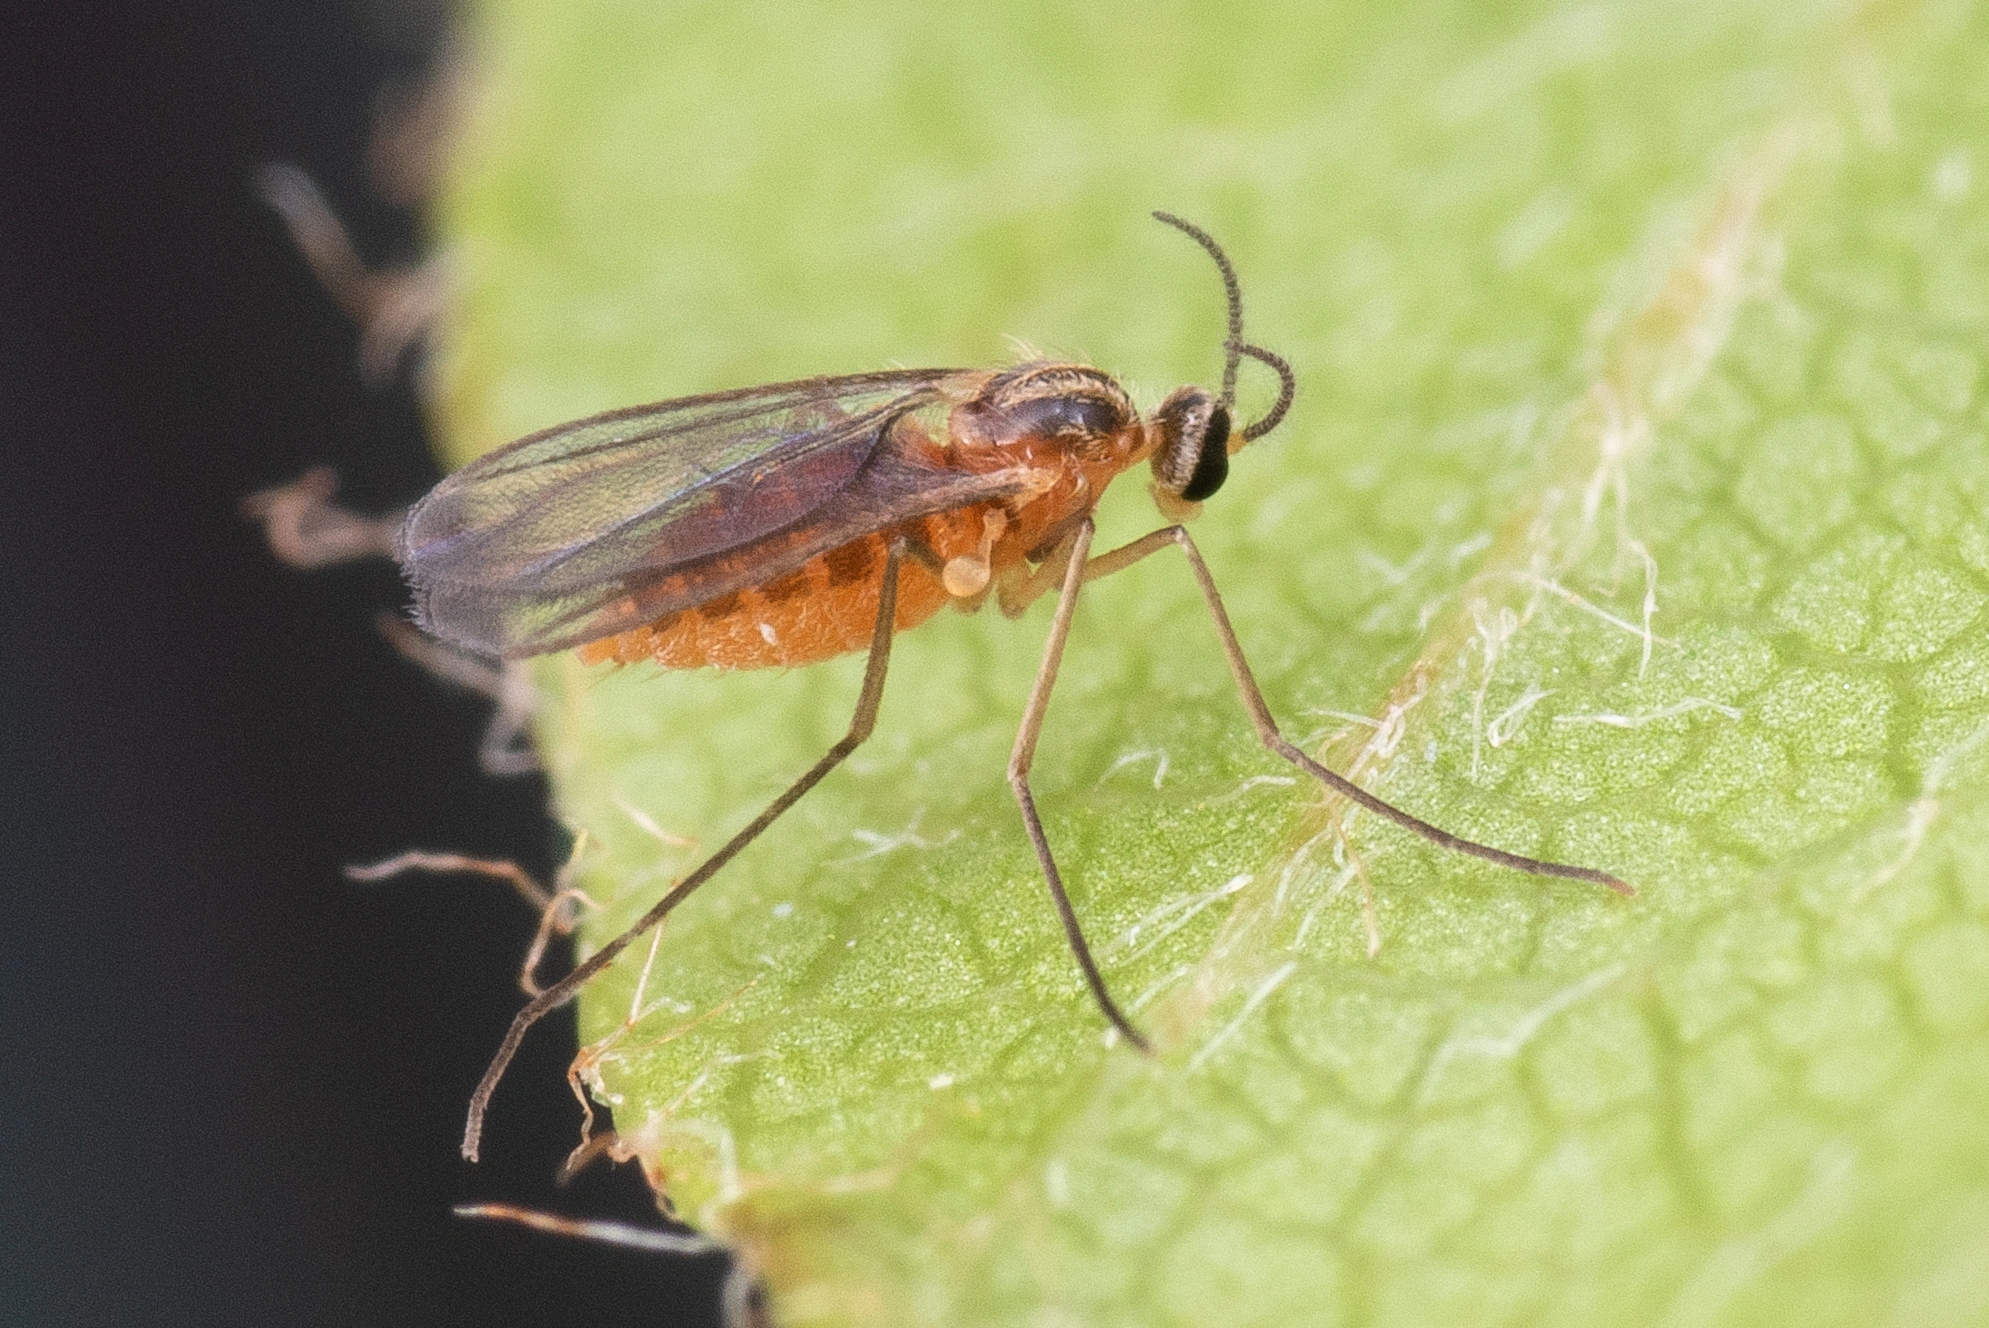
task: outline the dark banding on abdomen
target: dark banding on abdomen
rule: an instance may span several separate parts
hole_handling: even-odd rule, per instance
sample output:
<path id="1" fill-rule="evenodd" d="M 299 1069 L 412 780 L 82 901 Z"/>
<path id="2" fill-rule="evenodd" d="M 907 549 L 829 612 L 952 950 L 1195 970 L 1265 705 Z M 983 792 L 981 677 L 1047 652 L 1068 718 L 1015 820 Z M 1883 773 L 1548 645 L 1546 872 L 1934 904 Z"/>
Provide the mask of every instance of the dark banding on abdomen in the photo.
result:
<path id="1" fill-rule="evenodd" d="M 696 612 L 706 620 L 716 622 L 729 616 L 740 608 L 741 596 L 739 592 L 733 591 L 696 606 Z"/>
<path id="2" fill-rule="evenodd" d="M 822 556 L 829 572 L 829 587 L 834 588 L 859 582 L 868 577 L 876 563 L 877 553 L 875 537 L 864 537 L 827 552 Z"/>
<path id="3" fill-rule="evenodd" d="M 770 603 L 779 604 L 808 594 L 815 589 L 814 578 L 809 575 L 809 569 L 805 566 L 762 587 L 760 592 Z"/>

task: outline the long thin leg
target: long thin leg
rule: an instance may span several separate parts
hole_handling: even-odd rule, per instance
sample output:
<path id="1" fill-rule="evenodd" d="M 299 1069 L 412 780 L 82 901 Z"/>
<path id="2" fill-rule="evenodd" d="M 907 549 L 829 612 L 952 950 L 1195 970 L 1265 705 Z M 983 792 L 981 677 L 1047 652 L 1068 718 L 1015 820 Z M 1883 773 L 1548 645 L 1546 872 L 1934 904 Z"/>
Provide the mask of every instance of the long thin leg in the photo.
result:
<path id="1" fill-rule="evenodd" d="M 477 1160 L 483 1121 L 494 1089 L 530 1027 L 546 1014 L 570 1001 L 582 986 L 616 959 L 629 944 L 659 923 L 687 896 L 707 881 L 858 747 L 872 732 L 886 676 L 894 630 L 899 568 L 905 551 L 901 542 L 893 541 L 884 570 L 878 612 L 861 690 L 849 730 L 822 758 L 747 825 L 660 899 L 642 918 L 524 1006 L 514 1018 L 498 1050 L 471 1097 L 461 1154 L 472 1163 Z"/>
<path id="2" fill-rule="evenodd" d="M 1062 584 L 1073 555 L 1072 536 L 1059 543 L 1036 569 L 998 586 L 999 601 L 1002 612 L 1010 618 L 1018 617 L 1047 591 Z M 1083 560 L 1083 583 L 1088 584 L 1132 565 L 1173 542 L 1169 527 L 1149 534 L 1107 553 Z"/>
<path id="3" fill-rule="evenodd" d="M 1071 949 L 1102 1012 L 1130 1043 L 1143 1052 L 1151 1052 L 1150 1041 L 1131 1024 L 1112 998 L 1086 942 L 1057 867 L 1028 784 L 1028 775 L 1074 614 L 1094 525 L 1088 518 L 1075 529 L 1059 599 L 1034 686 L 1026 706 L 1008 766 L 1008 778 Z"/>
<path id="4" fill-rule="evenodd" d="M 1260 740 L 1269 749 L 1363 807 L 1443 847 L 1530 874 L 1578 880 L 1601 885 L 1626 896 L 1634 896 L 1635 889 L 1616 876 L 1601 870 L 1522 856 L 1462 838 L 1396 807 L 1316 762 L 1282 735 L 1249 667 L 1210 572 L 1186 528 L 1176 525 L 1154 532 L 1092 561 L 1098 577 L 1116 572 L 1173 543 L 1185 553 L 1211 615 L 1226 660 Z"/>

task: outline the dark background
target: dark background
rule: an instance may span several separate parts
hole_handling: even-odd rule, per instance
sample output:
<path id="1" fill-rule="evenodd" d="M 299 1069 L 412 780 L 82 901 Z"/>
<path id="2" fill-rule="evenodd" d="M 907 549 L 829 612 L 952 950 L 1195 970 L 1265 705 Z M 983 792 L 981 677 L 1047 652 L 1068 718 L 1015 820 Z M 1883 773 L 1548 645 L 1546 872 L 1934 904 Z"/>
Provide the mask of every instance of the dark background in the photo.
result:
<path id="1" fill-rule="evenodd" d="M 493 1198 L 571 1213 L 654 1220 L 634 1173 L 597 1170 L 566 1191 L 551 1183 L 578 1116 L 562 1080 L 572 1025 L 554 1020 L 530 1040 L 499 1093 L 480 1168 L 456 1157 L 465 1099 L 519 1001 L 514 972 L 534 919 L 502 885 L 447 877 L 356 887 L 338 869 L 416 846 L 512 857 L 543 873 L 559 850 L 537 779 L 491 780 L 474 769 L 482 705 L 430 682 L 389 651 L 370 621 L 403 598 L 387 564 L 302 574 L 277 566 L 236 508 L 242 494 L 333 462 L 354 505 L 381 511 L 413 500 L 436 478 L 412 390 L 361 384 L 355 331 L 318 288 L 250 187 L 259 162 L 293 160 L 318 178 L 372 260 L 419 257 L 418 219 L 378 198 L 365 172 L 365 145 L 381 90 L 418 75 L 443 29 L 442 13 L 349 0 L 183 5 L 23 4 L 0 21 L 0 733 L 0 992 L 0 1309 L 11 1322 L 46 1324 L 709 1323 L 722 1264 L 645 1256 L 452 1218 L 451 1203 Z"/>

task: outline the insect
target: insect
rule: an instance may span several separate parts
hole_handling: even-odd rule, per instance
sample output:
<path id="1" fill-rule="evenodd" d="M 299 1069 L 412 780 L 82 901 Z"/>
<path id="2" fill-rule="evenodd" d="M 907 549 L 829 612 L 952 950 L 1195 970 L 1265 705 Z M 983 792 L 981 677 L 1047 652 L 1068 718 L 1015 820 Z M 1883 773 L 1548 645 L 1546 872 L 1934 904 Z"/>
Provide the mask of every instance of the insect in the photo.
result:
<path id="1" fill-rule="evenodd" d="M 1346 798 L 1444 847 L 1529 873 L 1593 882 L 1630 895 L 1629 885 L 1605 871 L 1525 857 L 1461 838 L 1393 806 L 1317 763 L 1282 735 L 1253 677 L 1205 561 L 1184 524 L 1225 481 L 1231 454 L 1277 427 L 1293 401 L 1296 379 L 1285 358 L 1244 340 L 1240 287 L 1232 263 L 1207 231 L 1165 211 L 1152 214 L 1211 255 L 1227 293 L 1228 329 L 1220 391 L 1179 387 L 1145 420 L 1115 379 L 1088 365 L 1034 360 L 1005 370 L 911 369 L 799 380 L 612 411 L 536 433 L 485 456 L 446 478 L 409 513 L 397 552 L 414 590 L 417 620 L 438 638 L 507 659 L 577 647 L 586 661 L 654 661 L 669 668 L 797 666 L 865 649 L 869 655 L 850 728 L 822 758 L 628 928 L 521 1009 L 471 1099 L 462 1153 L 474 1161 L 491 1093 L 528 1030 L 706 882 L 872 734 L 894 638 L 950 604 L 971 613 L 991 599 L 1011 617 L 1054 589 L 1056 609 L 1008 765 L 1008 779 L 1074 959 L 1104 1017 L 1137 1049 L 1150 1044 L 1117 1004 L 1088 947 L 1030 792 L 1028 776 L 1082 586 L 1173 546 L 1185 555 L 1256 733 L 1267 747 Z M 1117 549 L 1093 555 L 1093 512 L 1110 481 L 1144 460 L 1166 525 Z M 1244 358 L 1276 372 L 1280 395 L 1263 417 L 1236 428 L 1231 411 Z"/>

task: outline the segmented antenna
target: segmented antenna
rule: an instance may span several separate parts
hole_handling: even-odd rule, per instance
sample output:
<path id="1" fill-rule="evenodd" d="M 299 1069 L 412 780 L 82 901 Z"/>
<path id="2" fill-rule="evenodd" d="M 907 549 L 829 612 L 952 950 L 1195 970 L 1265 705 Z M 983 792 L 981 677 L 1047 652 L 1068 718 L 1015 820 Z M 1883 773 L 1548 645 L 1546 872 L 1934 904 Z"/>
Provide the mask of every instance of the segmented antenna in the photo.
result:
<path id="1" fill-rule="evenodd" d="M 1284 416 L 1293 402 L 1296 386 L 1294 374 L 1288 362 L 1282 357 L 1264 348 L 1248 344 L 1238 346 L 1239 351 L 1265 364 L 1279 374 L 1281 382 L 1280 394 L 1270 410 L 1264 415 L 1241 431 L 1244 442 L 1253 441 L 1274 429 Z"/>
<path id="2" fill-rule="evenodd" d="M 1243 318 L 1240 285 L 1232 265 L 1216 240 L 1203 229 L 1171 213 L 1157 210 L 1151 214 L 1156 220 L 1182 231 L 1205 249 L 1217 265 L 1224 285 L 1228 304 L 1228 335 L 1224 342 L 1226 360 L 1219 403 L 1227 410 L 1233 406 L 1236 382 L 1242 349 Z"/>
<path id="3" fill-rule="evenodd" d="M 1253 441 L 1274 429 L 1288 410 L 1295 395 L 1295 377 L 1289 363 L 1282 357 L 1264 348 L 1244 342 L 1241 291 L 1233 266 L 1216 240 L 1203 229 L 1171 213 L 1157 210 L 1152 213 L 1155 219 L 1188 235 L 1207 251 L 1218 267 L 1225 289 L 1228 306 L 1228 334 L 1224 342 L 1225 364 L 1219 400 L 1226 412 L 1233 407 L 1240 360 L 1246 355 L 1273 369 L 1280 376 L 1281 388 L 1278 399 L 1266 414 L 1240 431 L 1243 442 Z"/>

